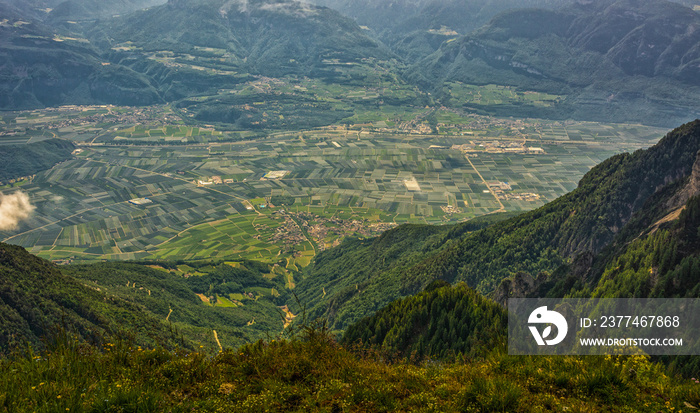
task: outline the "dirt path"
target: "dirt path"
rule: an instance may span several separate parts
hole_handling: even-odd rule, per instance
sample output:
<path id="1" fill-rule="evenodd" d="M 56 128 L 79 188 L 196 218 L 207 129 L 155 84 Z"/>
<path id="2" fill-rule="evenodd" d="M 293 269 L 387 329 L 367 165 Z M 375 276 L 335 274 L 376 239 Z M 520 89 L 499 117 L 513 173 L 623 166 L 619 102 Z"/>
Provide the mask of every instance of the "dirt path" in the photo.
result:
<path id="1" fill-rule="evenodd" d="M 285 306 L 278 307 L 284 312 L 285 316 L 285 320 L 284 327 L 286 329 L 291 323 L 296 316 L 290 311 L 287 305 L 283 305 Z"/>
<path id="2" fill-rule="evenodd" d="M 465 156 L 465 158 L 480 178 L 489 191 L 493 196 L 499 205 L 500 207 L 498 210 L 490 212 L 492 213 L 501 212 L 505 212 L 505 208 L 501 201 L 493 190 L 488 184 L 481 174 L 474 165 L 468 156 Z"/>
<path id="3" fill-rule="evenodd" d="M 220 351 L 223 351 L 223 348 L 219 340 L 218 335 L 216 331 L 217 330 L 213 330 L 213 332 L 214 338 L 216 342 L 220 349 Z"/>
<path id="4" fill-rule="evenodd" d="M 652 234 L 656 232 L 662 224 L 673 221 L 679 218 L 683 210 L 687 207 L 684 205 L 671 212 L 652 225 L 651 229 L 648 234 Z"/>

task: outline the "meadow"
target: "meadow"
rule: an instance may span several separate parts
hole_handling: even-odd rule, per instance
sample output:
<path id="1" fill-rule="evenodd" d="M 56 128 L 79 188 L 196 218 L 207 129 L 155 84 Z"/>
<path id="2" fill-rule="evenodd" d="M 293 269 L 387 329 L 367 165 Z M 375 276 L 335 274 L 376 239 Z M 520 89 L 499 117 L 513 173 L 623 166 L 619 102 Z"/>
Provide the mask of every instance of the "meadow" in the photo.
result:
<path id="1" fill-rule="evenodd" d="M 396 359 L 386 353 L 343 346 L 318 328 L 308 328 L 295 335 L 251 343 L 236 350 L 228 349 L 214 354 L 201 351 L 169 351 L 159 348 L 144 348 L 130 345 L 128 341 L 109 342 L 100 348 L 74 342 L 70 337 L 58 338 L 47 352 L 18 354 L 0 361 L 0 365 L 6 372 L 0 379 L 0 410 L 20 412 L 167 411 L 240 412 L 278 411 L 363 412 L 415 411 L 428 412 L 535 412 L 556 411 L 583 412 L 672 412 L 695 411 L 700 403 L 700 382 L 668 375 L 661 365 L 652 363 L 645 356 L 511 357 L 497 349 L 480 359 L 443 361 Z"/>

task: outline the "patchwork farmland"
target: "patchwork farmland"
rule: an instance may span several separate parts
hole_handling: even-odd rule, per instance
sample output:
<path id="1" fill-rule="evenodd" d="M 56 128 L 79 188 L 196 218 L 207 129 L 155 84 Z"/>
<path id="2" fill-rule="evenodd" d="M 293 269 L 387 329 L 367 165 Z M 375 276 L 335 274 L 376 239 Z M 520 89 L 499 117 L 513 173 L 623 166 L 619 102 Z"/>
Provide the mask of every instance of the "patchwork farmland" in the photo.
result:
<path id="1" fill-rule="evenodd" d="M 472 115 L 442 108 L 384 113 L 385 117 L 365 118 L 352 123 L 300 131 L 281 131 L 253 137 L 250 132 L 219 130 L 212 126 L 186 126 L 177 112 L 169 108 L 128 110 L 123 108 L 97 107 L 30 112 L 3 118 L 8 130 L 20 130 L 5 137 L 13 142 L 59 136 L 72 139 L 81 147 L 73 158 L 20 184 L 38 210 L 18 231 L 0 233 L 0 240 L 24 246 L 42 257 L 60 261 L 116 259 L 253 260 L 279 264 L 287 270 L 297 270 L 307 265 L 316 253 L 337 244 L 346 236 L 369 237 L 402 223 L 453 223 L 496 212 L 531 210 L 575 188 L 580 177 L 592 167 L 613 154 L 649 146 L 662 136 L 662 130 L 636 125 L 501 119 Z"/>

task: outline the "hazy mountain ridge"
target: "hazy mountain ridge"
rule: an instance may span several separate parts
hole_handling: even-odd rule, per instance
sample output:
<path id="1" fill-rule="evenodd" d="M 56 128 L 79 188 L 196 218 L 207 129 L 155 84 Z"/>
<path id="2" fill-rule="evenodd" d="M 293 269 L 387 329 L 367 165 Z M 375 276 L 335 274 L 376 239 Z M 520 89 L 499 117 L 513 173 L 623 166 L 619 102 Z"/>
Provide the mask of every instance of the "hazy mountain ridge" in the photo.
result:
<path id="1" fill-rule="evenodd" d="M 24 15 L 29 18 L 53 24 L 74 24 L 81 21 L 100 18 L 107 18 L 113 15 L 127 13 L 164 3 L 168 0 L 113 0 L 109 1 L 99 0 L 0 0 L 0 4 L 10 5 L 18 10 Z"/>
<path id="2" fill-rule="evenodd" d="M 658 76 L 663 75 L 697 86 L 700 82 L 698 76 L 700 68 L 700 16 L 683 6 L 664 2 L 649 2 L 643 7 L 638 7 L 636 1 L 627 0 L 615 2 L 607 7 L 602 3 L 593 9 L 593 14 L 588 7 L 579 7 L 586 14 L 574 20 L 570 26 L 567 35 L 572 46 L 594 51 L 604 54 L 628 75 Z"/>
<path id="3" fill-rule="evenodd" d="M 4 163 L 0 165 L 0 182 L 6 182 L 9 180 L 32 175 L 43 170 L 49 169 L 58 163 L 71 158 L 71 154 L 75 147 L 73 143 L 65 140 L 53 139 L 23 145 L 19 146 L 15 145 L 10 145 L 0 146 L 0 158 L 5 159 L 12 159 L 12 162 Z"/>
<path id="4" fill-rule="evenodd" d="M 113 58 L 136 57 L 141 53 L 168 51 L 178 54 L 185 53 L 201 57 L 205 67 L 217 62 L 230 71 L 271 76 L 298 75 L 315 77 L 324 76 L 333 76 L 336 68 L 345 63 L 359 63 L 364 59 L 392 59 L 391 53 L 369 37 L 352 21 L 329 9 L 296 2 L 249 1 L 245 2 L 233 2 L 221 0 L 201 0 L 194 2 L 171 0 L 167 4 L 96 26 L 92 34 L 99 44 L 109 42 L 109 47 L 117 47 L 123 43 L 129 42 L 130 47 L 138 49 L 120 55 L 116 53 Z M 219 49 L 214 54 L 212 49 Z"/>
<path id="5" fill-rule="evenodd" d="M 55 29 L 35 20 L 27 19 L 14 7 L 0 3 L 0 12 L 8 21 L 0 25 L 0 59 L 4 62 L 0 66 L 0 109 L 28 109 L 69 104 L 91 104 L 107 102 L 130 105 L 146 105 L 160 102 L 160 98 L 145 77 L 125 67 L 110 64 L 101 58 L 99 52 L 85 40 L 64 31 Z"/>
<path id="6" fill-rule="evenodd" d="M 67 0 L 59 3 L 53 8 L 45 19 L 52 24 L 63 24 L 103 18 L 108 18 L 120 14 L 127 14 L 139 10 L 163 4 L 168 0 L 112 0 L 108 1 L 96 0 Z"/>
<path id="7" fill-rule="evenodd" d="M 561 10 L 551 11 L 533 9 L 507 12 L 496 17 L 487 25 L 471 34 L 441 46 L 440 50 L 414 66 L 407 74 L 409 79 L 438 90 L 446 79 L 478 84 L 503 84 L 567 95 L 565 102 L 542 111 L 555 118 L 573 117 L 583 119 L 634 120 L 666 125 L 682 122 L 697 116 L 698 79 L 700 40 L 700 15 L 686 7 L 664 1 L 636 2 L 623 0 L 612 2 L 595 2 L 588 4 L 577 4 Z M 502 114 L 520 112 L 518 107 L 484 108 Z"/>
<path id="8" fill-rule="evenodd" d="M 492 17 L 506 10 L 529 8 L 557 8 L 574 3 L 573 0 L 471 0 L 465 1 L 445 0 L 354 1 L 342 0 L 315 0 L 314 2 L 337 10 L 357 20 L 359 24 L 367 25 L 381 35 L 395 37 L 421 30 L 439 29 L 444 26 L 461 34 L 465 34 L 488 22 Z"/>
<path id="9" fill-rule="evenodd" d="M 526 8 L 558 8 L 571 4 L 574 0 L 470 0 L 466 1 L 444 0 L 361 1 L 335 0 L 315 0 L 315 3 L 331 7 L 353 18 L 360 24 L 368 27 L 386 44 L 409 64 L 417 61 L 436 51 L 445 42 L 467 34 L 487 23 L 495 16 L 507 10 Z"/>

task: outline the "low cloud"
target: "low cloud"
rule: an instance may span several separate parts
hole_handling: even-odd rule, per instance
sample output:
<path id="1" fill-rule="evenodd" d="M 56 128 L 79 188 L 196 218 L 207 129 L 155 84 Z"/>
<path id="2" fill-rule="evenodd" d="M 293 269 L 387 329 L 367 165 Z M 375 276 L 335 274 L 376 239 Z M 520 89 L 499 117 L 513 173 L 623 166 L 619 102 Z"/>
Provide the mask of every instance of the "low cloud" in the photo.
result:
<path id="1" fill-rule="evenodd" d="M 35 208 L 30 202 L 29 198 L 26 193 L 20 192 L 16 192 L 10 195 L 4 195 L 0 193 L 0 230 L 5 231 L 12 231 L 17 229 L 20 222 L 29 218 L 33 212 Z"/>

